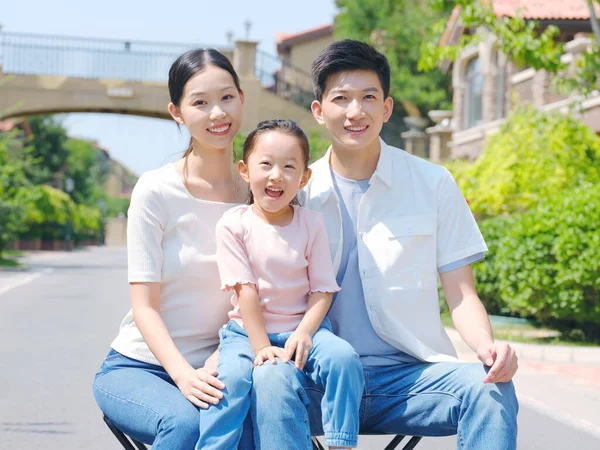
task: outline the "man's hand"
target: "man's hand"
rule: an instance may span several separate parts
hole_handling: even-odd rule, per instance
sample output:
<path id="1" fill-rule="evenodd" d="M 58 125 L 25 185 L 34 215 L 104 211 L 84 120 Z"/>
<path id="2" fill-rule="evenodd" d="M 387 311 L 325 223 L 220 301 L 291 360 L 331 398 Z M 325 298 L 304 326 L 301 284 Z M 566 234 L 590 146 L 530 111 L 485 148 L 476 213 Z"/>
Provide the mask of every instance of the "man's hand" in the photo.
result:
<path id="1" fill-rule="evenodd" d="M 291 359 L 295 355 L 295 367 L 300 370 L 302 370 L 313 347 L 311 334 L 300 330 L 295 330 L 291 335 L 286 342 L 285 349 L 287 356 Z"/>
<path id="2" fill-rule="evenodd" d="M 265 361 L 270 360 L 272 364 L 276 364 L 276 358 L 280 359 L 285 363 L 289 362 L 289 358 L 286 353 L 282 348 L 274 346 L 266 346 L 258 351 L 254 361 L 254 366 L 262 366 Z"/>
<path id="3" fill-rule="evenodd" d="M 491 344 L 487 344 L 480 346 L 477 351 L 477 356 L 486 366 L 491 367 L 487 375 L 483 379 L 483 383 L 496 383 L 507 382 L 511 380 L 515 374 L 518 368 L 518 358 L 515 350 L 508 343 L 501 343 L 493 342 Z"/>

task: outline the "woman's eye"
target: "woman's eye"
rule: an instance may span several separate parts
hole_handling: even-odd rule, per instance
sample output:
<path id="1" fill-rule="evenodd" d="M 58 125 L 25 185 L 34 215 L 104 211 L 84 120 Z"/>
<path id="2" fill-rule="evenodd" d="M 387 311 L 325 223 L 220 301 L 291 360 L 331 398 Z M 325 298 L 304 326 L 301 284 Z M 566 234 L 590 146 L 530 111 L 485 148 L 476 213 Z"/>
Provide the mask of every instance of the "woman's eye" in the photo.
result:
<path id="1" fill-rule="evenodd" d="M 224 96 L 223 99 L 224 100 L 229 100 L 234 98 L 233 95 L 229 94 L 228 94 Z"/>
<path id="2" fill-rule="evenodd" d="M 201 106 L 206 104 L 207 103 L 203 100 L 196 100 L 198 101 L 194 102 L 194 106 Z"/>

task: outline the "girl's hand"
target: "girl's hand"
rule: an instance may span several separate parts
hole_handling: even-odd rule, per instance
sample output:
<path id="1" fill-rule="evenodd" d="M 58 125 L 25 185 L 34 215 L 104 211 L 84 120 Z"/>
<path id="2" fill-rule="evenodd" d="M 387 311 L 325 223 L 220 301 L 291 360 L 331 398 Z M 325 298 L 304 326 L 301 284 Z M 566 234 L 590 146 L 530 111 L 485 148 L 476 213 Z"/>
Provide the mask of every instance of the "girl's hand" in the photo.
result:
<path id="1" fill-rule="evenodd" d="M 300 330 L 295 330 L 291 335 L 286 342 L 285 349 L 287 356 L 291 359 L 295 353 L 295 367 L 300 370 L 302 370 L 313 347 L 311 334 Z"/>
<path id="2" fill-rule="evenodd" d="M 203 409 L 207 409 L 210 404 L 218 404 L 223 397 L 223 393 L 220 390 L 224 389 L 226 385 L 216 378 L 217 372 L 215 369 L 208 369 L 202 368 L 194 370 L 190 365 L 188 370 L 174 381 L 186 399 L 187 399 L 196 406 Z"/>
<path id="3" fill-rule="evenodd" d="M 282 348 L 274 346 L 267 346 L 259 350 L 254 361 L 254 366 L 262 366 L 265 361 L 270 360 L 272 364 L 276 364 L 276 358 L 280 359 L 285 363 L 289 362 L 289 358 L 286 353 Z"/>

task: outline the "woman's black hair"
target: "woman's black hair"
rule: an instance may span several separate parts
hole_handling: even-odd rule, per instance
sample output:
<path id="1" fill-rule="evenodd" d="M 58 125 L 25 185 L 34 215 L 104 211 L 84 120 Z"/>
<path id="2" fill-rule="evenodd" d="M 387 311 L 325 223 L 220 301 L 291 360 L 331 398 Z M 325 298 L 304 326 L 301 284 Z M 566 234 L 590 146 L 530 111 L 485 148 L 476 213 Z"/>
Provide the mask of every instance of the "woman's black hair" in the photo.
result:
<path id="1" fill-rule="evenodd" d="M 275 131 L 297 138 L 301 147 L 303 156 L 304 170 L 308 168 L 310 157 L 310 146 L 308 138 L 304 132 L 295 121 L 291 120 L 274 119 L 260 122 L 255 129 L 250 132 L 245 141 L 243 146 L 242 159 L 247 166 L 249 156 L 255 147 L 260 136 L 271 131 Z M 250 190 L 248 204 L 251 204 L 255 201 L 252 193 Z M 294 198 L 291 203 L 298 204 L 297 198 Z"/>
<path id="2" fill-rule="evenodd" d="M 228 72 L 232 76 L 235 86 L 240 93 L 242 92 L 238 75 L 230 61 L 220 52 L 212 48 L 201 48 L 199 49 L 189 50 L 177 58 L 171 66 L 169 73 L 168 85 L 171 103 L 179 107 L 183 96 L 184 88 L 188 80 L 211 65 L 218 67 Z M 186 157 L 193 151 L 192 142 L 190 144 L 183 156 Z"/>

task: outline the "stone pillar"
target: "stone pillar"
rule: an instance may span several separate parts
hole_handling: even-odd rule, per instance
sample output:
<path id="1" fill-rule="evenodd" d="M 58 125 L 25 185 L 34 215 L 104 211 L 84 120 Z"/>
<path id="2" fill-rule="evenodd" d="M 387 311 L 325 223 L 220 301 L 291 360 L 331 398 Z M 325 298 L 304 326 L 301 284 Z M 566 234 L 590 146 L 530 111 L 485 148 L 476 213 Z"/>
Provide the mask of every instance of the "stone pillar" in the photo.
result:
<path id="1" fill-rule="evenodd" d="M 436 125 L 425 130 L 429 137 L 429 157 L 432 162 L 439 163 L 449 159 L 451 152 L 448 144 L 450 142 L 452 134 L 452 129 L 451 125 L 452 111 L 436 110 L 428 113 L 429 117 L 434 121 Z"/>
<path id="2" fill-rule="evenodd" d="M 256 49 L 258 42 L 254 41 L 247 41 L 237 40 L 235 43 L 235 48 L 233 52 L 233 64 L 236 71 L 240 77 L 256 77 Z"/>
<path id="3" fill-rule="evenodd" d="M 427 119 L 420 117 L 406 117 L 402 119 L 409 126 L 409 130 L 400 135 L 405 139 L 405 149 L 408 153 L 425 158 L 427 155 L 427 135 L 422 129 L 427 125 L 428 121 Z"/>

